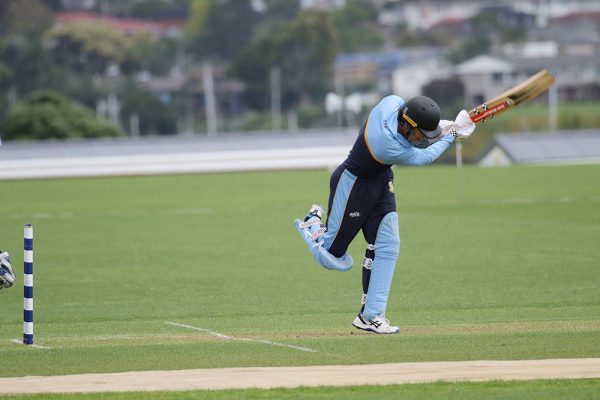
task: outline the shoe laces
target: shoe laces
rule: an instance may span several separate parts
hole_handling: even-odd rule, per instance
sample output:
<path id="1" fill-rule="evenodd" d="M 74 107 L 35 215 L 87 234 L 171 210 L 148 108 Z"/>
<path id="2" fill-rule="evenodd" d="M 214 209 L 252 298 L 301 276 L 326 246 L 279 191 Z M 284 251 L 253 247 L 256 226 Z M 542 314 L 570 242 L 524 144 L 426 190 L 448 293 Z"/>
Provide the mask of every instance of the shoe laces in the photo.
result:
<path id="1" fill-rule="evenodd" d="M 378 315 L 373 318 L 373 321 L 377 322 L 381 324 L 381 326 L 391 326 L 391 324 L 389 320 L 384 317 L 386 316 L 382 315 Z"/>

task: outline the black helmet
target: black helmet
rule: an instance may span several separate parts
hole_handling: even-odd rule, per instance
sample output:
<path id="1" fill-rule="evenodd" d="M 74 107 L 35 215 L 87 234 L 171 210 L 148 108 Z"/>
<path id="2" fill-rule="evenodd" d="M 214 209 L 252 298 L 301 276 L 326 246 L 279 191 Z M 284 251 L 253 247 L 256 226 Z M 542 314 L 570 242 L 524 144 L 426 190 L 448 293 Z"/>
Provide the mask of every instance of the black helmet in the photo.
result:
<path id="1" fill-rule="evenodd" d="M 420 129 L 427 138 L 433 139 L 441 134 L 441 128 L 439 125 L 441 115 L 439 105 L 432 99 L 425 96 L 416 96 L 406 102 L 400 117 L 404 118 L 412 127 Z"/>

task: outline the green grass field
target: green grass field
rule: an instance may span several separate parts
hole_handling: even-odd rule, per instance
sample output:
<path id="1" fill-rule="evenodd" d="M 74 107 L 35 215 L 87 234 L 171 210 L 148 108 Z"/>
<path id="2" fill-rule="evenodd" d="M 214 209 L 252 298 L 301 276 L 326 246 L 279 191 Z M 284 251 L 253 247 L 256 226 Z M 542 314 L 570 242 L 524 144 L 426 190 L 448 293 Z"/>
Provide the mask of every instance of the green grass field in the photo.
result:
<path id="1" fill-rule="evenodd" d="M 197 391 L 134 393 L 85 394 L 85 399 L 100 400 L 132 400 L 141 398 L 149 400 L 180 400 L 281 399 L 329 399 L 362 400 L 370 398 L 386 400 L 402 399 L 407 400 L 456 399 L 472 400 L 507 399 L 548 400 L 581 399 L 597 399 L 600 388 L 600 379 L 588 380 L 547 380 L 512 382 L 478 382 L 415 384 L 371 386 L 330 387 L 261 390 L 257 389 L 243 390 Z M 77 394 L 41 395 L 13 397 L 22 400 L 29 399 L 42 400 L 72 400 L 82 397 Z"/>
<path id="2" fill-rule="evenodd" d="M 166 369 L 380 363 L 410 361 L 600 357 L 600 165 L 493 169 L 436 167 L 396 169 L 396 188 L 402 245 L 387 312 L 389 319 L 403 328 L 403 334 L 383 337 L 355 331 L 350 324 L 358 309 L 361 291 L 360 266 L 345 274 L 326 270 L 315 265 L 292 224 L 313 201 L 326 202 L 329 174 L 325 171 L 256 173 L 0 182 L 0 248 L 11 251 L 19 280 L 15 288 L 0 291 L 0 377 Z M 48 349 L 26 347 L 12 342 L 22 336 L 22 227 L 30 221 L 35 227 L 35 343 Z M 277 342 L 318 350 L 311 352 L 254 342 L 227 340 L 165 322 L 189 325 L 232 336 Z M 578 380 L 567 383 L 582 393 L 598 392 L 598 380 Z M 426 391 L 448 388 L 486 388 L 486 384 L 462 384 L 458 386 L 415 385 Z M 350 250 L 358 264 L 362 258 L 365 243 L 360 236 Z M 351 398 L 340 389 L 327 389 L 327 394 L 311 388 L 324 398 Z M 521 383 L 516 386 L 534 390 L 536 383 Z M 551 388 L 555 384 L 539 381 L 539 388 Z"/>

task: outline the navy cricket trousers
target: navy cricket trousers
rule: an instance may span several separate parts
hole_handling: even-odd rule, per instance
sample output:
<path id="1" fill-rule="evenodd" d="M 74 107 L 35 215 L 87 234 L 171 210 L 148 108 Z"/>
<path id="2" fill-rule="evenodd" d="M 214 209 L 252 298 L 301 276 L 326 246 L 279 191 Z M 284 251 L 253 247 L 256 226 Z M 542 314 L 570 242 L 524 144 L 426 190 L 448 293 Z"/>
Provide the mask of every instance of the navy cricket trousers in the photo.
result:
<path id="1" fill-rule="evenodd" d="M 330 192 L 328 204 L 328 211 L 327 226 L 337 230 L 325 249 L 338 258 L 345 254 L 349 246 L 361 229 L 367 244 L 372 246 L 375 242 L 380 223 L 385 215 L 396 210 L 396 204 L 393 189 L 393 174 L 391 169 L 374 179 L 361 178 L 354 175 L 342 163 L 332 174 L 330 180 Z M 368 247 L 366 257 L 373 258 Z"/>

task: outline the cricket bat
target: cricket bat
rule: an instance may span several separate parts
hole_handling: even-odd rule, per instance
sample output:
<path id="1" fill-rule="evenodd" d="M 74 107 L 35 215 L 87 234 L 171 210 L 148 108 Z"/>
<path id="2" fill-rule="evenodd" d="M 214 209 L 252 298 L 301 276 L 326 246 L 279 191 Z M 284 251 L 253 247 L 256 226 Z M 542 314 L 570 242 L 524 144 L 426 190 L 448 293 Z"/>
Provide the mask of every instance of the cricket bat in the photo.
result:
<path id="1" fill-rule="evenodd" d="M 543 69 L 523 82 L 509 89 L 503 93 L 469 111 L 469 115 L 474 123 L 480 123 L 520 104 L 536 97 L 550 88 L 555 82 L 555 78 L 548 70 Z"/>

